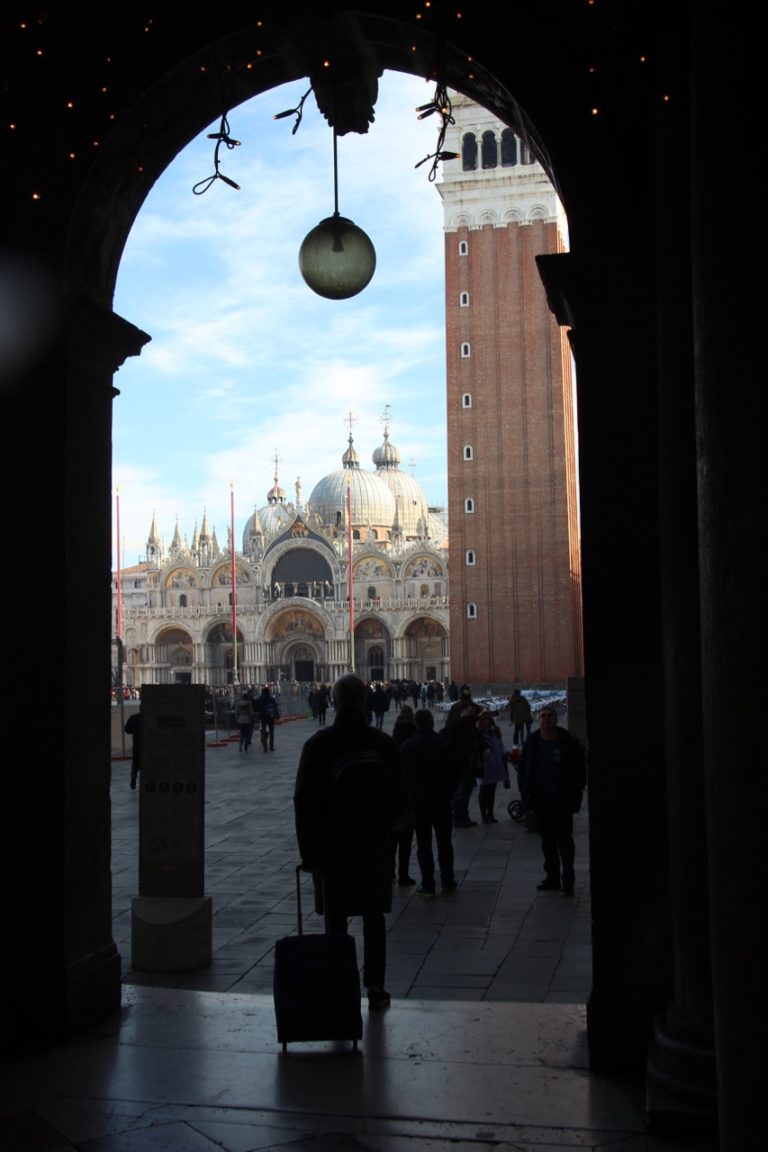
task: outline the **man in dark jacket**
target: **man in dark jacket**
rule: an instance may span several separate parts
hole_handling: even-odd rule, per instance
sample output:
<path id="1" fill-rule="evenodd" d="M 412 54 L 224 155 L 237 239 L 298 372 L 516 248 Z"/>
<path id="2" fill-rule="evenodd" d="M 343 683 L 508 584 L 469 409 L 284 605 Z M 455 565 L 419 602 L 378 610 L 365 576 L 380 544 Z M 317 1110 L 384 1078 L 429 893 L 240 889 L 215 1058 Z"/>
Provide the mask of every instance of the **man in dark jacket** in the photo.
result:
<path id="1" fill-rule="evenodd" d="M 465 683 L 460 690 L 459 698 L 450 708 L 442 731 L 449 737 L 456 757 L 460 767 L 453 802 L 453 827 L 458 828 L 467 828 L 475 826 L 477 822 L 470 817 L 469 804 L 479 771 L 475 725 L 477 717 L 482 709 L 473 702 L 471 690 Z"/>
<path id="2" fill-rule="evenodd" d="M 400 750 L 408 801 L 411 808 L 417 844 L 417 857 L 421 873 L 421 884 L 417 891 L 419 895 L 429 897 L 435 895 L 435 868 L 432 841 L 434 832 L 437 848 L 438 864 L 443 891 L 455 891 L 454 867 L 452 801 L 457 781 L 457 768 L 451 744 L 442 733 L 435 732 L 433 712 L 428 708 L 417 710 L 414 717 L 417 733 L 402 744 Z"/>
<path id="3" fill-rule="evenodd" d="M 279 707 L 275 698 L 271 693 L 268 685 L 264 685 L 259 696 L 254 700 L 254 708 L 255 718 L 260 722 L 260 738 L 263 750 L 274 751 L 275 723 L 280 717 Z"/>
<path id="4" fill-rule="evenodd" d="M 361 915 L 363 922 L 363 981 L 367 989 L 370 1009 L 386 1008 L 391 996 L 385 989 L 386 953 L 386 913 L 392 910 L 392 830 L 405 803 L 399 752 L 390 735 L 366 723 L 365 714 L 367 687 L 354 673 L 342 676 L 334 686 L 335 717 L 333 724 L 316 732 L 303 744 L 294 791 L 295 826 L 303 868 L 324 876 L 329 931 L 347 931 L 348 916 Z M 343 805 L 339 802 L 337 776 L 339 760 L 351 761 L 362 752 L 361 759 L 374 754 L 352 793 L 345 796 Z"/>
<path id="5" fill-rule="evenodd" d="M 562 890 L 567 895 L 573 895 L 575 848 L 573 836 L 573 814 L 580 810 L 587 777 L 586 754 L 579 740 L 557 724 L 557 714 L 553 705 L 544 705 L 538 713 L 539 727 L 525 742 L 520 759 L 519 778 L 523 802 L 532 809 L 541 838 L 545 877 L 537 886 L 542 890 L 560 890 L 562 877 Z"/>

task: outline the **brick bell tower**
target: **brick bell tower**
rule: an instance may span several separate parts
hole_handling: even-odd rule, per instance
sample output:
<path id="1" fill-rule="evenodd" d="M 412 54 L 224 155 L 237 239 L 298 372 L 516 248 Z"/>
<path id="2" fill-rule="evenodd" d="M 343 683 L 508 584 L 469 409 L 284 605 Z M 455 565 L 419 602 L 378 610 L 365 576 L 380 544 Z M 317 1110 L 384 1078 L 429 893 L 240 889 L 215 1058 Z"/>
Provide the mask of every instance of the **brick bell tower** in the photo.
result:
<path id="1" fill-rule="evenodd" d="M 566 219 L 552 184 L 521 138 L 489 112 L 460 95 L 451 93 L 453 124 L 447 130 L 444 147 L 461 157 L 443 163 L 439 189 L 444 209 L 446 289 L 447 452 L 450 586 L 450 666 L 453 679 L 478 685 L 545 684 L 583 675 L 575 410 L 571 357 L 566 335 L 550 311 L 534 258 L 568 250 Z"/>

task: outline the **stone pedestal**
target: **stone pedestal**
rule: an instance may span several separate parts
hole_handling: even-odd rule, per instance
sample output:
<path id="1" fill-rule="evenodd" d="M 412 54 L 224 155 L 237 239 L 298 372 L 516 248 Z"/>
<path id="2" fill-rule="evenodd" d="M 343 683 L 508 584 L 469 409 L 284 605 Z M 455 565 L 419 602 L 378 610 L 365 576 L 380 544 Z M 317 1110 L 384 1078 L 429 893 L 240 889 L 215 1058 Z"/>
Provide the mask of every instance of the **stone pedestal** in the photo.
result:
<path id="1" fill-rule="evenodd" d="M 168 971 L 190 971 L 210 966 L 212 958 L 212 898 L 208 896 L 198 897 L 139 897 L 132 900 L 132 966 L 138 970 L 159 972 Z"/>

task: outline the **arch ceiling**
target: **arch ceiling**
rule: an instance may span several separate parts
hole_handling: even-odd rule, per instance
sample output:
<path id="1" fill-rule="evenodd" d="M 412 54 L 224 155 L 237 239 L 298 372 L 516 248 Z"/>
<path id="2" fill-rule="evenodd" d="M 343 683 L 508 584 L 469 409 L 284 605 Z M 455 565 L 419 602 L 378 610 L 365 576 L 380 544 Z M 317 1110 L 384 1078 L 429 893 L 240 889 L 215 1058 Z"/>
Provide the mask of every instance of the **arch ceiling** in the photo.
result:
<path id="1" fill-rule="evenodd" d="M 65 265 L 65 281 L 69 290 L 111 304 L 120 257 L 138 211 L 155 181 L 191 140 L 236 106 L 274 87 L 304 78 L 324 118 L 338 133 L 375 131 L 375 106 L 380 76 L 389 69 L 433 79 L 485 106 L 524 137 L 555 184 L 553 170 L 530 122 L 509 92 L 464 51 L 434 33 L 379 14 L 286 3 L 267 20 L 254 20 L 226 30 L 205 43 L 185 44 L 182 26 L 174 47 L 177 64 L 158 72 L 160 79 L 140 93 L 130 112 L 119 120 L 84 185 L 74 217 Z M 335 61 L 334 84 L 324 62 Z"/>

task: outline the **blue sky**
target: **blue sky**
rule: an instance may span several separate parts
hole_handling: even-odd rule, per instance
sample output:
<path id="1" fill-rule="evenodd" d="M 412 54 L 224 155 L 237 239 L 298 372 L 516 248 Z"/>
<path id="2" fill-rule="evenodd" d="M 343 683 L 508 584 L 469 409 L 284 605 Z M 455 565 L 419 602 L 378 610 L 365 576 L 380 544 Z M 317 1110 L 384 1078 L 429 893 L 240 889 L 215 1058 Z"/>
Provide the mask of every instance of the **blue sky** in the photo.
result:
<path id="1" fill-rule="evenodd" d="M 348 301 L 329 301 L 314 294 L 300 277 L 298 253 L 306 233 L 334 211 L 333 135 L 310 93 L 298 131 L 292 135 L 294 118 L 273 120 L 274 114 L 297 106 L 310 84 L 305 80 L 272 91 L 228 112 L 229 132 L 242 146 L 219 151 L 220 170 L 242 187 L 237 192 L 218 179 L 201 195 L 191 190 L 214 172 L 214 146 L 205 133 L 219 129 L 219 119 L 181 152 L 152 189 L 135 222 L 119 267 L 114 311 L 153 337 L 140 356 L 127 361 L 116 375 L 113 432 L 113 510 L 119 487 L 121 565 L 126 568 L 143 556 L 153 513 L 160 533 L 169 544 L 176 522 L 189 541 L 205 510 L 222 548 L 226 546 L 234 490 L 236 544 L 240 548 L 244 523 L 272 487 L 276 453 L 280 483 L 292 501 L 298 476 L 305 501 L 320 478 L 340 467 L 349 431 L 348 412 L 362 467 L 372 469 L 371 453 L 383 440 L 385 406 L 389 406 L 391 442 L 401 451 L 401 468 L 415 475 L 432 505 L 447 505 L 446 452 L 443 215 L 437 181 L 428 180 L 432 161 L 416 165 L 436 150 L 439 124 L 434 116 L 418 121 L 414 108 L 432 98 L 434 84 L 388 71 L 380 80 L 375 120 L 366 136 L 351 134 L 338 138 L 338 209 L 369 234 L 377 253 L 377 269 L 367 289 Z M 113 565 L 117 564 L 117 527 L 113 529 Z"/>

